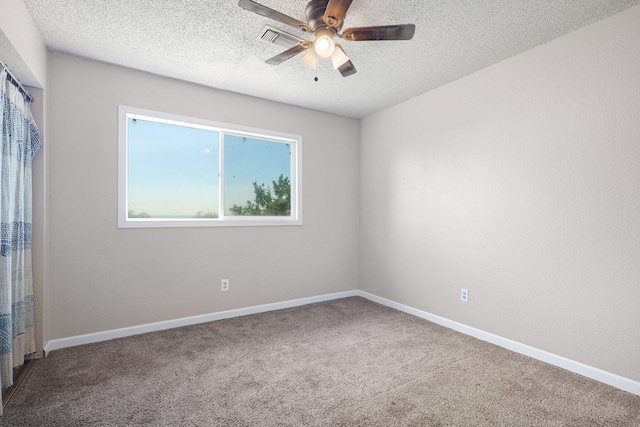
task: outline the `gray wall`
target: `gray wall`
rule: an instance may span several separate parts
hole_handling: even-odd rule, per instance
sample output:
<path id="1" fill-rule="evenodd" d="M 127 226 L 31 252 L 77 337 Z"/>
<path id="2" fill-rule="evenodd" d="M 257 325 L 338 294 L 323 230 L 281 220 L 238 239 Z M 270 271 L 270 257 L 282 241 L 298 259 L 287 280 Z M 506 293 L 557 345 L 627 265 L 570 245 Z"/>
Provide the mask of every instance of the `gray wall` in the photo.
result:
<path id="1" fill-rule="evenodd" d="M 12 71 L 22 84 L 34 87 L 44 88 L 47 80 L 47 49 L 41 36 L 23 1 L 19 0 L 0 0 L 0 58 Z"/>
<path id="2" fill-rule="evenodd" d="M 638 381 L 640 377 L 640 167 L 640 5 L 363 120 L 361 127 L 361 236 L 360 289 L 471 326 Z M 460 288 L 470 289 L 470 303 L 460 302 Z"/>
<path id="3" fill-rule="evenodd" d="M 59 54 L 50 54 L 47 97 L 48 193 L 48 276 L 45 327 L 45 340 L 54 339 L 231 309 L 356 289 L 358 284 L 358 191 L 359 121 L 275 103 Z M 117 133 L 119 104 L 246 126 L 302 135 L 303 192 L 304 226 L 147 229 L 120 229 L 116 228 L 117 200 Z M 231 291 L 220 293 L 221 278 L 230 278 Z"/>

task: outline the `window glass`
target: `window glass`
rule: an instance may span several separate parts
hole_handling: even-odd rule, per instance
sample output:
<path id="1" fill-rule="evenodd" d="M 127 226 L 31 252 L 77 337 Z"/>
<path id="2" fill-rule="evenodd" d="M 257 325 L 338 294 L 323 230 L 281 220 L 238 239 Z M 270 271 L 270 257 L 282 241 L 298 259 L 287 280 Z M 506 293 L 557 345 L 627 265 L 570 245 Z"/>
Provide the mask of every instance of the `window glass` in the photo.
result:
<path id="1" fill-rule="evenodd" d="M 218 132 L 210 130 L 133 118 L 129 118 L 128 129 L 128 218 L 160 218 L 164 219 L 177 218 L 217 218 L 219 210 L 218 153 Z"/>
<path id="2" fill-rule="evenodd" d="M 224 139 L 225 201 L 225 214 L 232 216 L 291 216 L 291 144 L 235 135 L 225 135 Z"/>

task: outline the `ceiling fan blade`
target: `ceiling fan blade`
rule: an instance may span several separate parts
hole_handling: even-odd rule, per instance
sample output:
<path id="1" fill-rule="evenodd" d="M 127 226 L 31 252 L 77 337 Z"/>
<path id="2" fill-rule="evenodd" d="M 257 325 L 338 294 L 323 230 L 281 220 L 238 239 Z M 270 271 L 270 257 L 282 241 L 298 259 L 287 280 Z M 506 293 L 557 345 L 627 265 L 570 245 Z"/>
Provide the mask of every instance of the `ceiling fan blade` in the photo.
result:
<path id="1" fill-rule="evenodd" d="M 250 0 L 240 0 L 238 5 L 244 9 L 255 13 L 272 19 L 299 29 L 305 32 L 313 32 L 310 26 L 306 23 L 294 18 Z"/>
<path id="2" fill-rule="evenodd" d="M 353 0 L 330 0 L 326 8 L 325 13 L 323 18 L 326 24 L 332 27 L 336 28 L 340 26 L 344 19 L 347 11 L 351 4 Z"/>
<path id="3" fill-rule="evenodd" d="M 347 77 L 356 73 L 358 71 L 357 70 L 351 61 L 349 60 L 339 67 L 338 70 L 341 74 L 343 77 Z"/>
<path id="4" fill-rule="evenodd" d="M 287 60 L 293 57 L 306 50 L 310 47 L 312 43 L 308 42 L 309 43 L 302 43 L 298 44 L 287 50 L 267 60 L 266 63 L 272 65 L 278 65 Z"/>
<path id="5" fill-rule="evenodd" d="M 362 27 L 345 29 L 342 34 L 338 36 L 349 41 L 361 41 L 384 40 L 410 40 L 413 36 L 415 32 L 415 24 L 404 24 L 402 25 L 376 26 L 372 27 Z"/>

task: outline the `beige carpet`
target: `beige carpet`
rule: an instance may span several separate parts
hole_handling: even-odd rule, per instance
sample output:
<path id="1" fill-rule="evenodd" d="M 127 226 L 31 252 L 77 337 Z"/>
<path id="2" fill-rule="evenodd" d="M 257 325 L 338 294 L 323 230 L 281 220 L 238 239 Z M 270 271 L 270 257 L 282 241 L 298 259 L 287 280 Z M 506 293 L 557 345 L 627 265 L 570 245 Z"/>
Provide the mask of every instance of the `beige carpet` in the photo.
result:
<path id="1" fill-rule="evenodd" d="M 357 297 L 209 323 L 56 351 L 36 363 L 6 409 L 1 426 L 329 426 L 640 426 L 640 397 L 633 395 L 397 311 Z"/>

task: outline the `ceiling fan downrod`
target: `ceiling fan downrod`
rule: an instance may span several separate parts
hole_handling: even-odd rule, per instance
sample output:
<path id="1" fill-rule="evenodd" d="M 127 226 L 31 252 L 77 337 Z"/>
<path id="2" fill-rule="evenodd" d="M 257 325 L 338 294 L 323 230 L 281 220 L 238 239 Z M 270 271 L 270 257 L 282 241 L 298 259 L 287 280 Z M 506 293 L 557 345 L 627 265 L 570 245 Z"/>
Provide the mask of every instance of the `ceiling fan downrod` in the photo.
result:
<path id="1" fill-rule="evenodd" d="M 305 15 L 307 19 L 307 22 L 314 32 L 315 32 L 323 28 L 331 29 L 334 34 L 340 31 L 343 23 L 338 21 L 337 17 L 331 16 L 327 17 L 325 22 L 325 14 L 329 0 L 311 0 L 307 5 L 305 11 Z M 338 22 L 338 26 L 334 25 Z"/>

